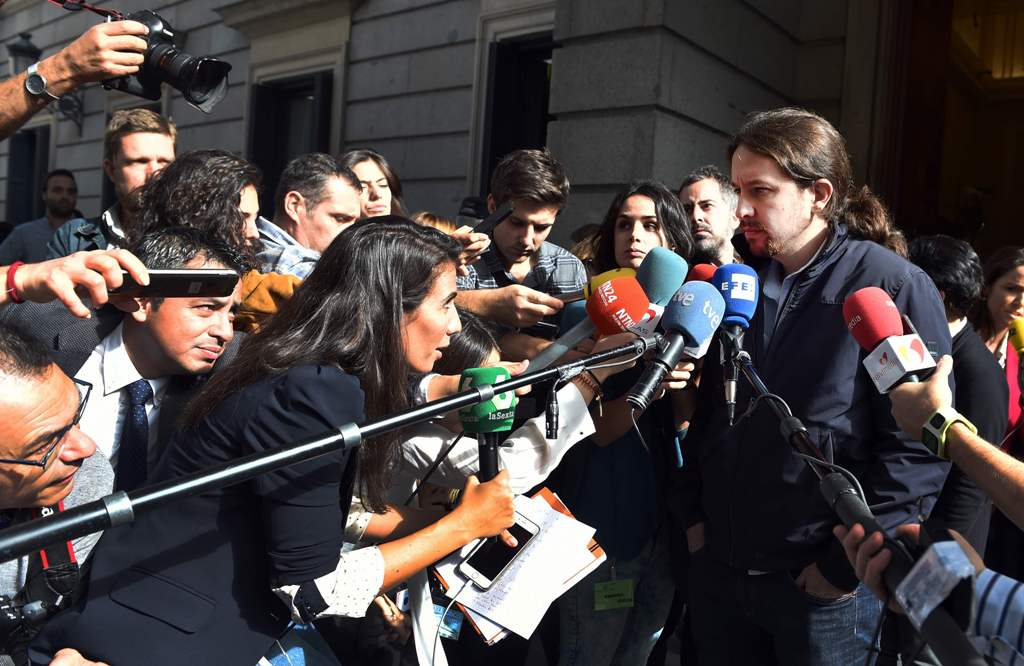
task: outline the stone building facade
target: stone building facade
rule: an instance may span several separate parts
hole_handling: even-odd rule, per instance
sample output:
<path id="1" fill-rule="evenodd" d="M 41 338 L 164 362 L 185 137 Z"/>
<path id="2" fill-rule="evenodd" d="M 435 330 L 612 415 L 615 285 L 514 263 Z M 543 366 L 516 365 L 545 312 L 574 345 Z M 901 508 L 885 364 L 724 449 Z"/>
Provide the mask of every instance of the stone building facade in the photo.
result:
<path id="1" fill-rule="evenodd" d="M 938 6 L 952 12 L 953 1 L 817 0 L 176 0 L 113 0 L 105 5 L 128 12 L 151 7 L 182 33 L 187 52 L 223 58 L 233 65 L 228 97 L 209 116 L 194 110 L 171 89 L 153 107 L 172 117 L 180 129 L 179 150 L 214 147 L 237 151 L 264 167 L 270 192 L 282 161 L 295 152 L 370 147 L 386 155 L 403 180 L 407 208 L 454 216 L 463 197 L 483 192 L 491 165 L 509 147 L 546 145 L 566 164 L 575 190 L 553 238 L 564 242 L 573 227 L 599 220 L 614 191 L 633 177 L 654 177 L 674 188 L 690 168 L 710 162 L 724 167 L 728 137 L 750 111 L 794 103 L 818 111 L 835 123 L 848 139 L 858 179 L 897 199 L 903 176 L 893 165 L 906 151 L 904 109 L 915 97 L 907 91 L 907 53 L 899 51 L 911 29 Z M 0 142 L 0 219 L 9 218 L 35 173 L 69 167 L 79 176 L 81 211 L 95 215 L 111 194 L 100 169 L 102 128 L 113 109 L 149 102 L 96 87 L 85 89 L 83 126 L 44 111 L 25 127 L 36 134 L 33 150 Z M 70 13 L 42 0 L 10 0 L 0 8 L 0 42 L 8 43 L 24 31 L 47 55 L 75 37 L 99 17 L 83 12 Z"/>

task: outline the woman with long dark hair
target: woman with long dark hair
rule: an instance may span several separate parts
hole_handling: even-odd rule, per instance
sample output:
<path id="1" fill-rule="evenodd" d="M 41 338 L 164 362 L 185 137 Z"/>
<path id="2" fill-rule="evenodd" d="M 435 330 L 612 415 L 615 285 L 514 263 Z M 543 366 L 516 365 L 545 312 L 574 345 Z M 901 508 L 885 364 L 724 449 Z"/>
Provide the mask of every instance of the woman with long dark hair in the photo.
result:
<path id="1" fill-rule="evenodd" d="M 1007 428 L 1001 446 L 1017 458 L 1024 459 L 1024 402 L 1022 398 L 1022 384 L 1024 380 L 1024 363 L 1010 341 L 1009 329 L 1011 321 L 1024 316 L 1024 247 L 1004 247 L 992 254 L 983 264 L 983 282 L 982 297 L 973 314 L 973 322 L 983 341 L 1004 369 L 1009 395 Z M 992 515 L 986 558 L 986 563 L 996 571 L 1019 579 L 1024 576 L 1024 559 L 1021 555 L 1024 544 L 1024 532 L 996 508 Z"/>
<path id="2" fill-rule="evenodd" d="M 362 217 L 370 217 L 392 215 L 405 215 L 402 198 L 403 194 L 401 182 L 397 174 L 383 155 L 368 149 L 355 149 L 345 153 L 338 159 L 343 166 L 352 170 L 358 178 L 362 187 L 361 197 Z"/>
<path id="3" fill-rule="evenodd" d="M 307 623 L 321 615 L 359 615 L 378 593 L 473 539 L 496 534 L 513 523 L 512 497 L 505 472 L 488 484 L 468 480 L 459 508 L 409 537 L 412 527 L 397 521 L 389 543 L 342 555 L 343 530 L 358 467 L 362 502 L 374 511 L 387 511 L 388 468 L 396 458 L 399 436 L 393 433 L 362 442 L 357 456 L 339 451 L 144 514 L 133 525 L 106 533 L 94 556 L 89 595 L 77 607 L 48 624 L 38 647 L 51 654 L 59 647 L 74 646 L 89 657 L 117 664 L 256 663 L 284 632 L 290 619 Z M 273 318 L 243 344 L 234 363 L 213 377 L 185 414 L 185 430 L 175 439 L 151 476 L 157 481 L 168 480 L 246 455 L 268 451 L 407 407 L 411 373 L 429 371 L 460 324 L 453 304 L 458 245 L 438 231 L 395 217 L 354 224 L 330 245 L 312 274 Z"/>
<path id="4" fill-rule="evenodd" d="M 560 599 L 560 665 L 645 664 L 669 615 L 674 589 L 670 563 L 677 554 L 669 552 L 670 535 L 682 529 L 671 525 L 664 496 L 670 470 L 676 467 L 675 441 L 684 414 L 683 396 L 694 365 L 687 363 L 678 365 L 662 385 L 662 396 L 634 423 L 624 394 L 635 383 L 642 366 L 611 378 L 604 386 L 606 397 L 602 410 L 591 409 L 597 433 L 569 451 L 553 477 L 556 490 L 578 519 L 597 528 L 595 538 L 607 552 L 609 560 Z M 595 274 L 618 268 L 637 268 L 652 248 L 669 248 L 689 260 L 693 245 L 691 232 L 678 197 L 661 183 L 636 180 L 615 196 L 593 240 Z M 630 608 L 605 611 L 596 606 L 617 579 L 631 581 L 634 601 Z"/>

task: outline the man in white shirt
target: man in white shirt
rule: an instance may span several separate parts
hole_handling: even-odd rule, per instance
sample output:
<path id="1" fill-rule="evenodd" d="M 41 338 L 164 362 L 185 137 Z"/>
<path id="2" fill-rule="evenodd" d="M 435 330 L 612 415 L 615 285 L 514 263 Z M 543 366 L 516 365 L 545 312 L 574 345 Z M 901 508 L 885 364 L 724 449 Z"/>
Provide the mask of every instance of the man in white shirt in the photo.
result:
<path id="1" fill-rule="evenodd" d="M 123 314 L 77 368 L 65 366 L 75 378 L 92 384 L 95 390 L 81 418 L 81 427 L 96 443 L 97 449 L 113 462 L 116 473 L 115 489 L 130 489 L 141 486 L 173 431 L 175 416 L 197 385 L 197 377 L 209 373 L 235 334 L 232 325 L 240 294 L 238 286 L 231 296 L 216 297 L 171 298 L 139 297 L 132 300 L 135 310 Z M 245 262 L 225 244 L 191 229 L 173 228 L 147 234 L 133 249 L 137 257 L 151 269 L 227 268 L 242 274 Z M 176 407 L 161 420 L 161 413 L 168 400 L 176 401 Z"/>

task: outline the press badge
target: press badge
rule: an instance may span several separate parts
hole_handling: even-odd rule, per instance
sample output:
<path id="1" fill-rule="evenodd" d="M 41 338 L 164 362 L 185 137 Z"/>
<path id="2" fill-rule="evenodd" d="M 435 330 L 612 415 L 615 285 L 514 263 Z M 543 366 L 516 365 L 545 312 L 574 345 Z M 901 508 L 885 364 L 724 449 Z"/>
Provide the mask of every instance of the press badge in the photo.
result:
<path id="1" fill-rule="evenodd" d="M 438 604 L 433 604 L 435 615 L 440 621 L 440 637 L 458 641 L 464 618 L 463 614 L 453 608 L 445 614 L 445 606 Z M 443 621 L 441 615 L 444 614 Z"/>
<path id="2" fill-rule="evenodd" d="M 634 607 L 634 582 L 631 578 L 597 583 L 594 587 L 594 611 L 600 611 Z"/>

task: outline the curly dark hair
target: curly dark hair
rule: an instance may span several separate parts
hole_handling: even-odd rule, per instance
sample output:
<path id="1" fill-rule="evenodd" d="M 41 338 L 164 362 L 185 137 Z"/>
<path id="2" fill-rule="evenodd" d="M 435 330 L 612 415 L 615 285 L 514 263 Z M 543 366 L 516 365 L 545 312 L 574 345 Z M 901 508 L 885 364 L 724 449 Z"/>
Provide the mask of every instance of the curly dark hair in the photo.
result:
<path id="1" fill-rule="evenodd" d="M 224 150 L 197 150 L 184 153 L 155 175 L 131 195 L 131 208 L 136 212 L 132 223 L 126 230 L 129 243 L 133 243 L 150 232 L 170 227 L 184 227 L 195 228 L 209 236 L 223 240 L 252 260 L 253 251 L 244 235 L 245 220 L 239 209 L 241 191 L 248 185 L 259 188 L 262 178 L 259 168 L 241 157 Z"/>
<path id="2" fill-rule="evenodd" d="M 945 235 L 933 235 L 918 237 L 910 243 L 908 259 L 927 273 L 937 287 L 944 295 L 944 302 L 948 313 L 958 318 L 967 316 L 980 298 L 982 290 L 982 264 L 976 252 L 967 242 Z"/>

